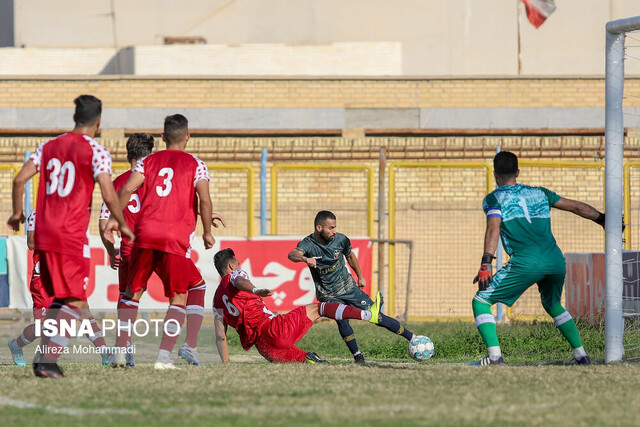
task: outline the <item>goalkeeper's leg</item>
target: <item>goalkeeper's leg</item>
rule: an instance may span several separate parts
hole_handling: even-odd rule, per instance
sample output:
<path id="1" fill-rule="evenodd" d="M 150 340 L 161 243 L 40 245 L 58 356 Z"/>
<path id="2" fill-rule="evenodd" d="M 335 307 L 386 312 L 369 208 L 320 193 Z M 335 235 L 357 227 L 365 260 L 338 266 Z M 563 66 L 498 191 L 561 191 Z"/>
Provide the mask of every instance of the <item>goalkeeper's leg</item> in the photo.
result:
<path id="1" fill-rule="evenodd" d="M 491 311 L 491 304 L 480 300 L 477 297 L 472 300 L 472 306 L 476 325 L 481 336 L 488 350 L 488 358 L 487 362 L 499 363 L 502 358 L 501 351 L 497 335 L 496 321 Z M 482 364 L 483 359 L 477 364 Z"/>
<path id="2" fill-rule="evenodd" d="M 539 288 L 541 295 L 542 304 L 546 311 L 554 320 L 556 326 L 572 347 L 575 362 L 579 364 L 590 364 L 590 361 L 580 339 L 576 324 L 571 316 L 560 303 L 562 288 L 564 281 L 564 274 L 549 275 L 539 282 Z"/>

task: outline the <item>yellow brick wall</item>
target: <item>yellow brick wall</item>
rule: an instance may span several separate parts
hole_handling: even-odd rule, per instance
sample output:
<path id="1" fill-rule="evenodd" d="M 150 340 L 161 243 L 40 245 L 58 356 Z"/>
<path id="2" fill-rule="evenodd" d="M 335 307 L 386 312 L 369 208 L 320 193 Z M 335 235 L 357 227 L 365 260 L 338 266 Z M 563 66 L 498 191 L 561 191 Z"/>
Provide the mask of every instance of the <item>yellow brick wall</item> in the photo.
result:
<path id="1" fill-rule="evenodd" d="M 94 77 L 90 78 L 11 78 L 0 81 L 0 107 L 70 107 L 74 97 L 81 93 L 92 93 L 101 99 L 108 108 L 151 107 L 209 108 L 215 107 L 296 108 L 368 107 L 372 108 L 449 107 L 597 107 L 605 105 L 604 78 L 556 78 L 394 79 L 248 79 Z M 637 93 L 640 88 L 640 79 L 629 78 L 625 82 L 625 91 Z M 640 105 L 640 97 L 625 99 L 625 105 Z"/>

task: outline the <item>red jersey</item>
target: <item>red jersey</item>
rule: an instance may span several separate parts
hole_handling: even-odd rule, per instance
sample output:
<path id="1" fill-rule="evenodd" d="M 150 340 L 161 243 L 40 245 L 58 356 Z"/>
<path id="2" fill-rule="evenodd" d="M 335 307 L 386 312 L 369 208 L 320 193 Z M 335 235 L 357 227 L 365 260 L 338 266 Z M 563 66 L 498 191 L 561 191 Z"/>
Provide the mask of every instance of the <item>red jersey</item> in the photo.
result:
<path id="1" fill-rule="evenodd" d="M 223 311 L 223 316 L 225 323 L 234 328 L 240 337 L 242 347 L 246 350 L 249 350 L 259 337 L 263 330 L 267 328 L 270 322 L 275 316 L 271 311 L 269 311 L 261 297 L 250 292 L 239 290 L 232 284 L 238 276 L 245 277 L 248 281 L 248 276 L 245 271 L 238 269 L 222 278 L 221 282 L 216 291 L 213 302 L 214 310 L 219 309 Z"/>
<path id="2" fill-rule="evenodd" d="M 124 218 L 127 225 L 134 232 L 138 213 L 141 211 L 141 202 L 142 186 L 134 191 L 130 198 L 127 206 L 123 212 Z M 113 182 L 116 192 L 120 191 L 130 176 L 132 171 L 128 170 L 117 177 Z M 132 247 L 124 238 L 121 243 L 120 250 L 122 256 L 130 256 Z M 103 201 L 99 219 L 102 220 L 107 220 L 110 216 L 110 212 L 105 203 Z"/>
<path id="3" fill-rule="evenodd" d="M 195 188 L 197 182 L 201 180 L 209 181 L 209 174 L 206 164 L 196 157 L 181 150 L 164 150 L 150 155 L 140 160 L 133 170 L 140 173 L 144 176 L 144 182 L 141 188 L 141 209 L 136 224 L 136 238 L 134 246 L 144 248 L 148 248 L 183 256 L 190 257 L 191 240 L 195 234 L 196 223 L 198 208 L 198 200 Z"/>
<path id="4" fill-rule="evenodd" d="M 40 173 L 36 220 L 38 226 L 35 232 L 35 248 L 39 250 L 74 255 L 89 256 L 87 232 L 89 224 L 93 189 L 98 175 L 102 173 L 111 174 L 111 157 L 107 150 L 87 135 L 70 132 L 59 136 L 40 145 L 30 159 Z"/>

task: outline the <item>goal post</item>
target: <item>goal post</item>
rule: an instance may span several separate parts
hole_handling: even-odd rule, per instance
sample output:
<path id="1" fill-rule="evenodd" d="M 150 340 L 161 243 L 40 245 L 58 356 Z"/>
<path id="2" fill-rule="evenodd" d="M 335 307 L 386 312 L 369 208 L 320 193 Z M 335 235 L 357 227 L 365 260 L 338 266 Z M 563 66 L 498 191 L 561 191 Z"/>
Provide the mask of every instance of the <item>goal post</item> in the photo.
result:
<path id="1" fill-rule="evenodd" d="M 623 285 L 622 252 L 623 176 L 623 156 L 624 134 L 623 106 L 624 78 L 624 46 L 626 32 L 640 30 L 640 16 L 607 22 L 606 28 L 605 127 L 605 210 L 606 214 L 605 233 L 605 274 L 606 280 L 605 307 L 605 363 L 620 362 L 624 356 L 623 343 L 624 323 L 623 316 Z"/>

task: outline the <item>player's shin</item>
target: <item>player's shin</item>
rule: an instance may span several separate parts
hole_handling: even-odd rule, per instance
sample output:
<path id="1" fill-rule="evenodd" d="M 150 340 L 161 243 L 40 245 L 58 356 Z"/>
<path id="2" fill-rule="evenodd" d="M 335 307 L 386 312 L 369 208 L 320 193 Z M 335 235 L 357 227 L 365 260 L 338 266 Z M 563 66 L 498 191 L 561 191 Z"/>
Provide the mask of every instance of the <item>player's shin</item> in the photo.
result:
<path id="1" fill-rule="evenodd" d="M 187 298 L 186 309 L 186 322 L 187 334 L 185 342 L 191 349 L 197 348 L 198 340 L 198 336 L 204 317 L 204 303 L 206 287 L 204 283 L 196 288 L 189 289 Z"/>
<path id="2" fill-rule="evenodd" d="M 139 301 L 132 298 L 122 297 L 118 305 L 118 323 L 117 330 L 116 347 L 125 348 L 127 347 L 127 343 L 131 342 L 132 329 L 137 317 Z"/>
<path id="3" fill-rule="evenodd" d="M 99 348 L 106 347 L 106 342 L 102 331 L 97 323 L 96 319 L 91 315 L 89 318 L 92 330 L 92 335 L 88 336 L 88 339 L 93 343 L 95 347 Z"/>
<path id="4" fill-rule="evenodd" d="M 67 325 L 71 325 L 75 321 L 76 323 L 80 321 L 82 313 L 81 309 L 68 304 L 62 304 L 54 301 L 49 310 L 51 314 L 55 316 L 58 333 L 50 337 L 43 335 L 40 346 L 39 357 L 38 363 L 55 363 L 69 343 L 70 331 Z"/>
<path id="5" fill-rule="evenodd" d="M 171 304 L 164 319 L 163 332 L 163 336 L 161 341 L 160 348 L 156 362 L 161 363 L 171 363 L 170 355 L 176 343 L 186 316 L 186 306 L 183 305 Z"/>
<path id="6" fill-rule="evenodd" d="M 399 321 L 394 318 L 387 316 L 382 313 L 379 313 L 379 321 L 376 325 L 384 328 L 388 330 L 393 333 L 403 336 L 406 340 L 411 340 L 414 335 L 411 331 L 402 326 Z"/>
<path id="7" fill-rule="evenodd" d="M 35 332 L 35 324 L 31 324 L 24 328 L 24 329 L 20 336 L 15 340 L 17 347 L 21 348 L 31 343 L 36 339 Z"/>
<path id="8" fill-rule="evenodd" d="M 497 335 L 496 321 L 491 311 L 491 305 L 473 298 L 472 305 L 476 326 L 486 346 L 491 359 L 499 359 L 501 356 L 501 352 Z"/>
<path id="9" fill-rule="evenodd" d="M 318 309 L 320 316 L 337 320 L 350 319 L 364 320 L 367 321 L 371 318 L 371 313 L 365 310 L 361 310 L 344 304 L 328 302 L 319 303 Z"/>
<path id="10" fill-rule="evenodd" d="M 569 313 L 564 308 L 561 304 L 557 304 L 549 308 L 545 307 L 545 309 L 550 316 L 553 317 L 556 326 L 571 345 L 573 352 L 574 358 L 578 360 L 587 355 L 582 345 L 577 328 L 573 319 Z"/>
<path id="11" fill-rule="evenodd" d="M 336 321 L 338 325 L 339 332 L 353 356 L 357 356 L 362 353 L 359 350 L 358 346 L 353 329 L 347 319 L 337 320 Z"/>

